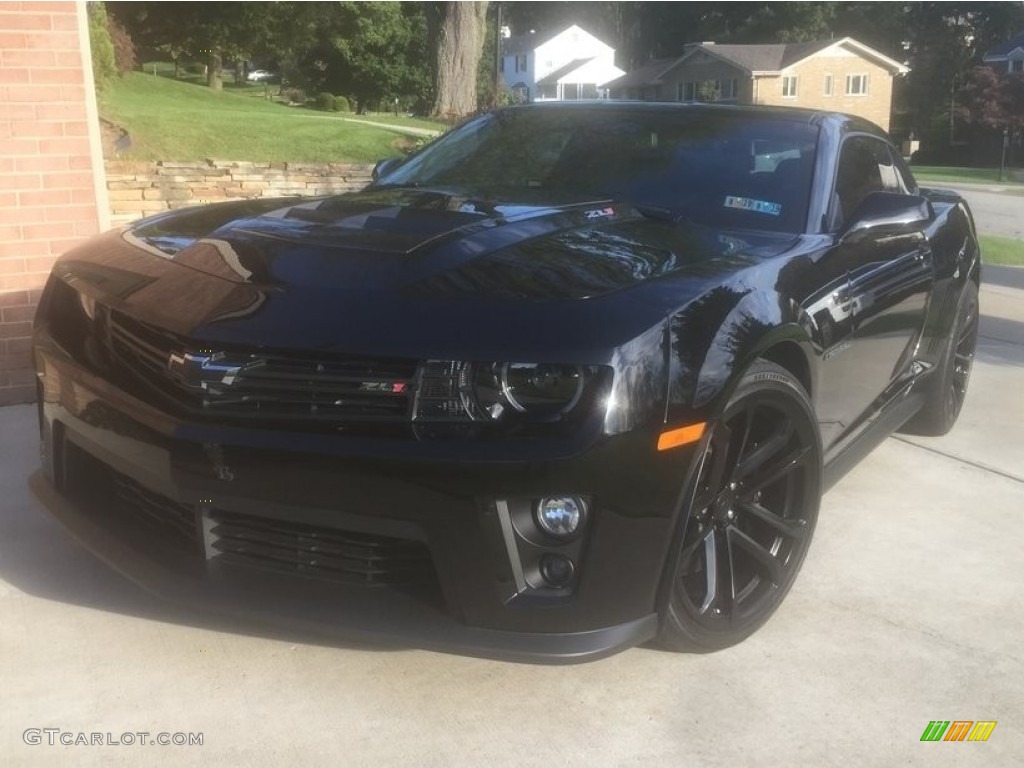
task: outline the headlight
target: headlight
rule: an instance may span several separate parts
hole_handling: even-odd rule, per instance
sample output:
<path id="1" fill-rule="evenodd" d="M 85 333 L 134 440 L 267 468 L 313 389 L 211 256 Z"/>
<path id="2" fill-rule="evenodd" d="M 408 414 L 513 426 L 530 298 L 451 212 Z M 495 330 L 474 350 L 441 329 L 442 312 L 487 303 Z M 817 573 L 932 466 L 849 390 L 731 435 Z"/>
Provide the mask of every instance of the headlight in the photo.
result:
<path id="1" fill-rule="evenodd" d="M 517 411 L 533 415 L 552 415 L 570 410 L 579 400 L 583 387 L 583 374 L 580 366 L 522 363 L 505 363 L 501 369 L 501 387 L 507 401 Z"/>
<path id="2" fill-rule="evenodd" d="M 549 363 L 428 361 L 421 368 L 414 409 L 414 421 L 541 423 L 561 421 L 581 405 L 592 401 L 608 378 L 600 375 L 599 366 Z"/>

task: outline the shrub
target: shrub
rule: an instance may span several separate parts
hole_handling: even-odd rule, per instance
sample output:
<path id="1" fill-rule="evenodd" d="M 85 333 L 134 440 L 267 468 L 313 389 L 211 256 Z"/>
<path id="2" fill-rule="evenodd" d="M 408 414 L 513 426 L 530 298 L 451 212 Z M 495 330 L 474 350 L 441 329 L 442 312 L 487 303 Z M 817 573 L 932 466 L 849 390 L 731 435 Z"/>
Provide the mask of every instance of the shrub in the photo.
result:
<path id="1" fill-rule="evenodd" d="M 97 91 L 106 91 L 116 74 L 114 47 L 109 34 L 107 13 L 102 2 L 88 3 L 87 8 L 90 44 L 94 81 Z"/>
<path id="2" fill-rule="evenodd" d="M 315 99 L 315 108 L 322 111 L 334 111 L 335 98 L 334 95 L 329 92 L 319 92 Z"/>
<path id="3" fill-rule="evenodd" d="M 335 97 L 333 107 L 333 111 L 338 112 L 351 112 L 351 107 L 348 98 L 342 95 L 340 95 Z"/>

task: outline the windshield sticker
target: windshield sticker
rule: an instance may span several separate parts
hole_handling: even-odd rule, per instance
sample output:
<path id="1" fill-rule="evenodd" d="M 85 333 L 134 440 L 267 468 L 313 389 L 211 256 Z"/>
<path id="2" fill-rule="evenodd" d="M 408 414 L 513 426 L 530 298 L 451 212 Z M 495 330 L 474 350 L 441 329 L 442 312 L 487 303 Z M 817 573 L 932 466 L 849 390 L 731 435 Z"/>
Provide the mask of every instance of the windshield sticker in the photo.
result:
<path id="1" fill-rule="evenodd" d="M 781 215 L 782 204 L 742 197 L 726 196 L 724 204 L 725 207 L 740 209 L 775 216 Z"/>

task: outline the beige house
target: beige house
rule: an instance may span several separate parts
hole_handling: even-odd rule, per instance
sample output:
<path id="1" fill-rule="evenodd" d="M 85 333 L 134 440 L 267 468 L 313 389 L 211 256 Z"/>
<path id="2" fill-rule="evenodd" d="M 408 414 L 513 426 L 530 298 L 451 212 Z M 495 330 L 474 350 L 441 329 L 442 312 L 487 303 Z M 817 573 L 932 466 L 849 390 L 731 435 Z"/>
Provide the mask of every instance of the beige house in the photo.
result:
<path id="1" fill-rule="evenodd" d="M 909 73 L 908 67 L 851 38 L 837 40 L 801 43 L 744 45 L 705 43 L 689 44 L 679 58 L 656 60 L 607 84 L 612 98 L 688 102 L 698 101 L 804 107 L 849 113 L 863 117 L 889 130 L 893 76 Z"/>

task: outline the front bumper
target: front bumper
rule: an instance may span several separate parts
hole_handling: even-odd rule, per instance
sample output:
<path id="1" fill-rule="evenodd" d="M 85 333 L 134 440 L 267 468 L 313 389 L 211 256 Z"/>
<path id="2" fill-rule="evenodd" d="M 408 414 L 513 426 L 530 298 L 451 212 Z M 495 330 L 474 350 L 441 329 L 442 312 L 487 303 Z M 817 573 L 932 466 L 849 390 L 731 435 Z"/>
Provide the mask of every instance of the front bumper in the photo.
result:
<path id="1" fill-rule="evenodd" d="M 518 458 L 490 459 L 473 444 L 435 446 L 423 443 L 377 441 L 210 427 L 174 419 L 105 382 L 44 345 L 36 348 L 42 386 L 40 412 L 44 470 L 30 481 L 37 498 L 85 545 L 126 576 L 162 597 L 217 611 L 354 639 L 532 662 L 588 661 L 648 640 L 656 634 L 658 592 L 679 513 L 678 496 L 692 457 L 693 447 L 658 453 L 654 435 L 637 432 L 600 439 L 571 456 L 543 457 L 527 445 Z M 228 560 L 210 549 L 208 514 L 213 510 L 297 526 L 310 526 L 420 542 L 427 548 L 437 578 L 434 592 L 337 582 Z M 532 499 L 558 493 L 583 494 L 593 502 L 586 534 L 572 546 L 578 567 L 573 587 L 561 591 L 522 589 L 511 561 L 515 554 L 502 530 L 498 501 Z M 100 466 L 195 518 L 196 546 L 176 546 L 146 523 L 83 501 L 74 491 L 72 456 L 88 457 L 87 475 Z"/>

